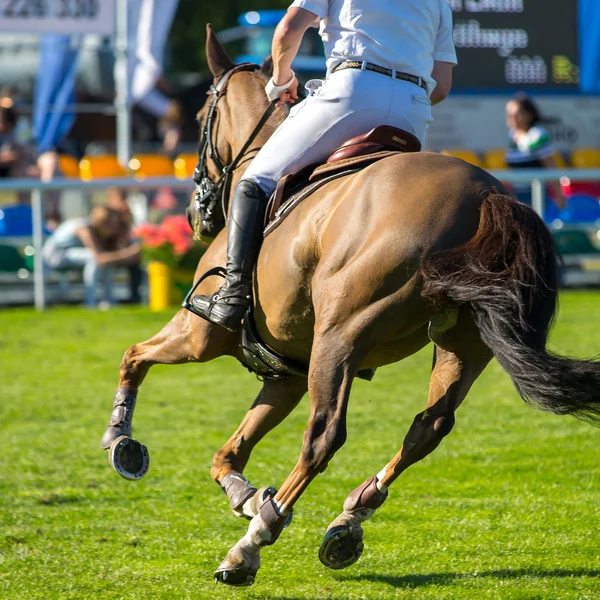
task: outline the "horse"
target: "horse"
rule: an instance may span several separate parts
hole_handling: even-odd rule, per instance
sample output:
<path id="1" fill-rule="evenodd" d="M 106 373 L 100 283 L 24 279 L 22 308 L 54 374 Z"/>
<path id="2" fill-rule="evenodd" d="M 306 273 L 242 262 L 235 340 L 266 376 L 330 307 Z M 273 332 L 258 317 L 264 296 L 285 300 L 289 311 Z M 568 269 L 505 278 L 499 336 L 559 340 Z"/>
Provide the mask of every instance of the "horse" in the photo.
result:
<path id="1" fill-rule="evenodd" d="M 250 519 L 247 533 L 231 548 L 215 573 L 216 581 L 231 585 L 252 585 L 259 569 L 261 548 L 274 544 L 291 517 L 293 507 L 315 477 L 322 472 L 345 441 L 348 400 L 353 381 L 359 372 L 399 361 L 433 343 L 433 363 L 425 410 L 416 415 L 397 454 L 346 498 L 341 514 L 329 525 L 318 553 L 322 563 L 333 569 L 345 568 L 358 560 L 363 549 L 363 526 L 387 500 L 390 487 L 405 470 L 431 453 L 453 429 L 456 412 L 472 385 L 494 356 L 526 402 L 559 415 L 569 414 L 597 425 L 600 415 L 600 365 L 593 361 L 562 357 L 549 352 L 546 347 L 558 299 L 557 257 L 550 232 L 532 209 L 516 201 L 499 181 L 485 171 L 453 157 L 427 152 L 394 154 L 352 174 L 328 182 L 307 198 L 264 240 L 255 274 L 252 318 L 256 332 L 269 349 L 307 368 L 307 373 L 265 380 L 258 396 L 232 436 L 214 456 L 211 475 L 226 493 L 233 511 Z M 208 27 L 207 55 L 216 88 L 198 115 L 209 152 L 201 153 L 199 164 L 212 181 L 228 189 L 239 181 L 250 158 L 287 115 L 285 106 L 270 110 L 265 96 L 266 66 L 236 68 Z M 225 354 L 244 360 L 240 334 L 221 329 L 182 309 L 156 336 L 125 351 L 110 423 L 101 444 L 133 479 L 145 475 L 148 463 L 147 449 L 131 437 L 131 423 L 139 388 L 151 365 L 209 361 Z M 242 475 L 254 446 L 295 408 L 308 390 L 310 411 L 297 464 L 278 490 L 267 486 L 258 490 Z M 214 275 L 226 259 L 226 229 L 220 231 L 200 261 L 196 273 L 199 293 L 214 294 L 220 282 Z M 189 209 L 192 223 L 197 221 L 197 205 L 192 197 Z"/>

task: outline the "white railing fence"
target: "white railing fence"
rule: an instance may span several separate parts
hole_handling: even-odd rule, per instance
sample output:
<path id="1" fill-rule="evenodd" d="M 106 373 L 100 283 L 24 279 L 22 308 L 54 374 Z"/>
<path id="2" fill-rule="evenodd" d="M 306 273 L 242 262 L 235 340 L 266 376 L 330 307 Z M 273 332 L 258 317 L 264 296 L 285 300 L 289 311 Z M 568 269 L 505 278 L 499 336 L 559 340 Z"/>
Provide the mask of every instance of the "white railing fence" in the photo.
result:
<path id="1" fill-rule="evenodd" d="M 532 207 L 538 214 L 543 215 L 544 211 L 544 184 L 551 182 L 559 182 L 564 176 L 573 182 L 582 181 L 600 181 L 600 169 L 520 169 L 518 170 L 492 170 L 489 172 L 503 182 L 514 184 L 530 183 L 532 191 Z"/>
<path id="2" fill-rule="evenodd" d="M 111 178 L 86 181 L 71 179 L 58 179 L 45 183 L 30 179 L 11 179 L 0 181 L 0 192 L 29 192 L 31 197 L 33 228 L 34 265 L 33 278 L 35 307 L 39 310 L 44 310 L 46 303 L 44 272 L 42 253 L 43 237 L 44 193 L 50 191 L 81 190 L 85 192 L 110 188 L 114 187 L 129 191 L 149 191 L 168 186 L 171 190 L 193 191 L 193 183 L 172 177 L 162 177 L 139 180 L 131 178 Z M 498 170 L 490 172 L 502 182 L 511 183 L 530 183 L 532 188 L 532 202 L 534 210 L 542 215 L 544 211 L 544 183 L 558 181 L 564 176 L 573 181 L 600 181 L 600 169 L 541 169 L 525 170 Z"/>
<path id="3" fill-rule="evenodd" d="M 173 177 L 161 177 L 136 180 L 132 178 L 109 178 L 90 181 L 84 181 L 76 179 L 58 179 L 44 183 L 38 180 L 26 179 L 10 179 L 0 182 L 0 192 L 29 192 L 31 197 L 32 215 L 32 239 L 34 250 L 33 279 L 35 308 L 41 311 L 45 309 L 46 303 L 44 267 L 42 253 L 42 249 L 44 238 L 44 193 L 51 191 L 59 191 L 80 190 L 86 192 L 111 188 L 117 188 L 129 191 L 150 191 L 165 187 L 175 190 L 187 191 L 191 193 L 194 184 L 188 180 L 184 181 Z"/>

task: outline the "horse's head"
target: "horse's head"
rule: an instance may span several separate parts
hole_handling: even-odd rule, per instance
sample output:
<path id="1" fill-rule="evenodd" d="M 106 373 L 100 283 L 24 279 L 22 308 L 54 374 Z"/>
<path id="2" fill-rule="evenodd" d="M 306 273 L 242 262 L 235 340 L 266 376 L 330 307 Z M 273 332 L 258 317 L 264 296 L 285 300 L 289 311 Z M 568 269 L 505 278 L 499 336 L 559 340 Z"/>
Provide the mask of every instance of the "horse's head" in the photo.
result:
<path id="1" fill-rule="evenodd" d="M 194 172 L 196 188 L 187 211 L 188 220 L 198 238 L 210 241 L 224 228 L 230 191 L 239 181 L 252 158 L 285 116 L 285 111 L 278 111 L 272 117 L 267 112 L 270 106 L 263 89 L 273 67 L 268 59 L 260 66 L 251 64 L 235 65 L 215 35 L 210 25 L 207 25 L 207 61 L 214 80 L 206 102 L 197 115 L 200 131 L 200 138 L 198 162 Z M 257 133 L 256 129 L 262 114 L 268 118 Z"/>

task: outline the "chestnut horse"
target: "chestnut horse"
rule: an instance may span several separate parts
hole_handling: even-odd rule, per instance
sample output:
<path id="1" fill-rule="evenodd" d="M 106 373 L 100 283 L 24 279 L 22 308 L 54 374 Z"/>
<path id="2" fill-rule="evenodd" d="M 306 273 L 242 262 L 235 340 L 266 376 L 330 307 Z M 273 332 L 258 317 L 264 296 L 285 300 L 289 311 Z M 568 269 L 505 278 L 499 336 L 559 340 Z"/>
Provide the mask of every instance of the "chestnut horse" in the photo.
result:
<path id="1" fill-rule="evenodd" d="M 254 318 L 259 337 L 274 351 L 307 367 L 308 375 L 264 382 L 262 390 L 235 433 L 215 455 L 211 475 L 223 487 L 235 512 L 251 518 L 247 533 L 231 549 L 215 574 L 218 581 L 233 585 L 251 585 L 259 567 L 261 547 L 275 543 L 297 500 L 345 442 L 348 399 L 356 372 L 400 361 L 433 341 L 434 349 L 430 388 L 425 409 L 416 416 L 396 456 L 346 498 L 342 512 L 329 527 L 318 555 L 327 567 L 344 568 L 357 560 L 363 550 L 362 525 L 386 501 L 389 486 L 410 466 L 430 454 L 453 428 L 457 408 L 493 356 L 497 359 L 525 400 L 555 414 L 570 414 L 594 422 L 600 416 L 600 367 L 595 362 L 558 357 L 545 349 L 557 302 L 556 258 L 551 235 L 534 211 L 510 197 L 503 185 L 485 171 L 457 159 L 434 153 L 411 153 L 388 157 L 354 174 L 329 182 L 301 203 L 264 242 L 256 270 Z M 146 472 L 146 449 L 131 438 L 131 420 L 139 388 L 151 365 L 207 361 L 226 354 L 242 359 L 239 334 L 226 331 L 181 309 L 158 335 L 128 349 L 123 359 L 111 422 L 102 441 L 102 448 L 120 448 L 120 462 L 138 478 Z M 231 163 L 267 109 L 266 74 L 257 68 L 230 74 L 226 93 L 217 100 L 218 125 L 208 132 L 223 163 Z M 256 491 L 242 475 L 254 446 L 295 408 L 307 390 L 311 408 L 298 462 L 279 490 Z M 200 261 L 195 277 L 225 263 L 226 232 L 222 230 Z M 206 54 L 217 82 L 234 66 L 210 31 Z M 253 144 L 259 148 L 286 114 L 284 108 L 278 108 Z M 210 276 L 198 287 L 201 294 L 212 294 L 222 281 Z M 232 185 L 239 181 L 247 161 L 242 163 L 232 176 Z M 209 157 L 206 166 L 214 181 L 220 176 Z M 206 120 L 208 103 L 198 115 Z"/>

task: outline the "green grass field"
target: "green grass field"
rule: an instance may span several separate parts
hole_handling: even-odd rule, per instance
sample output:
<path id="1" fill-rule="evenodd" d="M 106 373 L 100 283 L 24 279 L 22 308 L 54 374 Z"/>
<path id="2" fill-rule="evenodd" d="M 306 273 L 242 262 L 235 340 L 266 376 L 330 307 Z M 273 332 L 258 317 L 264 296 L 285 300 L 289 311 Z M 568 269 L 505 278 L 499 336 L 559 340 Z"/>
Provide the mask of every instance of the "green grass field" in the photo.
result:
<path id="1" fill-rule="evenodd" d="M 428 387 L 431 347 L 403 362 L 380 370 L 372 383 L 356 382 L 349 410 L 348 442 L 296 506 L 294 522 L 274 547 L 264 549 L 256 586 L 237 590 L 214 585 L 212 574 L 231 545 L 243 534 L 247 523 L 230 514 L 225 496 L 208 476 L 213 453 L 231 435 L 261 385 L 234 361 L 225 358 L 209 364 L 153 368 L 142 388 L 136 412 L 135 436 L 149 447 L 152 462 L 149 474 L 140 482 L 125 482 L 110 467 L 98 443 L 108 419 L 122 353 L 131 344 L 151 336 L 169 316 L 130 308 L 100 314 L 77 309 L 56 309 L 39 316 L 29 309 L 0 311 L 0 596 L 1 600 L 238 598 L 263 599 L 446 599 L 600 599 L 600 431 L 571 418 L 548 415 L 524 405 L 497 364 L 490 365 L 458 412 L 455 430 L 431 456 L 408 471 L 390 491 L 390 498 L 365 529 L 365 552 L 358 563 L 345 571 L 331 572 L 318 562 L 317 549 L 328 524 L 340 511 L 345 495 L 395 455 L 414 415 L 423 409 Z M 562 353 L 588 357 L 600 351 L 600 292 L 565 292 L 551 347 Z M 296 462 L 309 409 L 306 398 L 294 414 L 257 449 L 246 473 L 255 484 L 280 484 Z"/>

